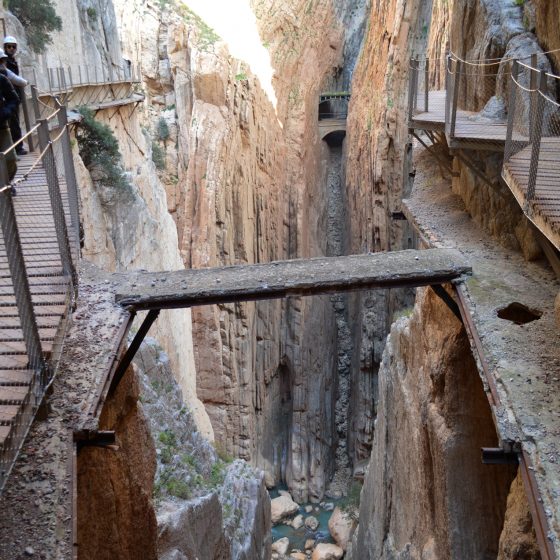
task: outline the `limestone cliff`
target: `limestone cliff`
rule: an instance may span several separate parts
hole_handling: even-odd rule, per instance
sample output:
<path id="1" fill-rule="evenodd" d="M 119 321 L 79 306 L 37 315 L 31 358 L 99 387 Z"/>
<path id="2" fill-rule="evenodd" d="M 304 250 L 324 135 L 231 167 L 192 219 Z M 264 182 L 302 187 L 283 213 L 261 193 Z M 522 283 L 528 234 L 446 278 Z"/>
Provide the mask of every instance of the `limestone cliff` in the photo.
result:
<path id="1" fill-rule="evenodd" d="M 322 195 L 321 150 L 316 124 L 318 87 L 340 56 L 340 31 L 330 3 L 293 1 L 280 4 L 264 1 L 252 2 L 256 30 L 270 60 L 274 96 L 246 62 L 232 58 L 225 45 L 208 26 L 188 10 L 159 10 L 139 1 L 134 4 L 116 2 L 126 55 L 142 62 L 149 107 L 145 115 L 152 131 L 161 118 L 171 118 L 170 138 L 160 144 L 165 153 L 166 169 L 160 174 L 166 184 L 168 206 L 177 226 L 179 251 L 186 266 L 201 267 L 325 254 L 326 201 Z M 332 448 L 335 438 L 333 412 L 336 394 L 334 318 L 329 300 L 324 298 L 200 308 L 193 311 L 193 335 L 197 373 L 197 393 L 206 406 L 217 440 L 229 453 L 244 458 L 265 469 L 270 484 L 286 479 L 297 499 L 320 498 L 332 469 Z"/>

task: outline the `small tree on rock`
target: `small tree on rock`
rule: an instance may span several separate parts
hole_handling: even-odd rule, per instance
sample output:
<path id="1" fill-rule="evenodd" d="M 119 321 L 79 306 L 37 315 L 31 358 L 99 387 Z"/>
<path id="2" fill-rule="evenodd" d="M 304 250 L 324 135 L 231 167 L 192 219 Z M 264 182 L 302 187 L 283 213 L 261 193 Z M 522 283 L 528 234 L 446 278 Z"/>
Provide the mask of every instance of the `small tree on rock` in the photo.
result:
<path id="1" fill-rule="evenodd" d="M 48 44 L 52 43 L 52 39 L 50 35 L 51 31 L 60 31 L 62 28 L 62 20 L 57 14 L 51 0 L 8 0 L 7 5 L 9 10 L 16 16 L 27 31 L 28 41 L 30 47 L 34 52 L 39 53 L 43 52 Z"/>

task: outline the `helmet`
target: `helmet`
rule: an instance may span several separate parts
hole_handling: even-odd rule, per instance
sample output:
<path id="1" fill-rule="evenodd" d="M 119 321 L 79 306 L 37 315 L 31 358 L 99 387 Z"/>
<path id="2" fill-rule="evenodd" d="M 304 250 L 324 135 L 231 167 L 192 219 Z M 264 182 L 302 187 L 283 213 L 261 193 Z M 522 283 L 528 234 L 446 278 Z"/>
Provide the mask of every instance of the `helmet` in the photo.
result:
<path id="1" fill-rule="evenodd" d="M 7 59 L 8 57 L 5 53 L 3 49 L 0 49 L 0 62 L 3 59 Z"/>
<path id="2" fill-rule="evenodd" d="M 3 41 L 3 44 L 16 44 L 17 46 L 17 40 L 15 37 L 11 36 L 6 36 Z"/>

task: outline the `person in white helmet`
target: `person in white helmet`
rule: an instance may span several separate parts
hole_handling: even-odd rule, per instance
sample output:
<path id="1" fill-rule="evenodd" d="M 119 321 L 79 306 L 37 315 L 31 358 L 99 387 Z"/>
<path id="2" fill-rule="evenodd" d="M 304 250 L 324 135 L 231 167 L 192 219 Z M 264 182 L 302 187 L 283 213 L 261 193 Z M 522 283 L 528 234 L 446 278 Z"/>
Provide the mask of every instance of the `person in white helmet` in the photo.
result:
<path id="1" fill-rule="evenodd" d="M 3 41 L 3 45 L 6 56 L 6 68 L 9 72 L 7 76 L 12 83 L 19 97 L 21 102 L 24 102 L 24 93 L 23 89 L 28 82 L 19 76 L 19 66 L 15 56 L 17 49 L 17 39 L 13 36 L 6 36 Z M 19 106 L 18 109 L 12 116 L 10 120 L 10 129 L 13 141 L 16 142 L 21 139 L 22 135 L 20 125 Z M 23 155 L 27 153 L 22 142 L 16 148 L 17 155 Z M 24 81 L 18 83 L 18 79 Z"/>

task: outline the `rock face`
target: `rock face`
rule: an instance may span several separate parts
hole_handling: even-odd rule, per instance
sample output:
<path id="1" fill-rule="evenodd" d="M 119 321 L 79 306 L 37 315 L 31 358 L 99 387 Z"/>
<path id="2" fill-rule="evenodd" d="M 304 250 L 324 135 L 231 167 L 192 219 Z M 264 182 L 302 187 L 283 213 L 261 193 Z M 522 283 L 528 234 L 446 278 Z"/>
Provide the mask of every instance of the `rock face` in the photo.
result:
<path id="1" fill-rule="evenodd" d="M 409 58 L 415 48 L 417 53 L 426 41 L 426 33 L 421 31 L 429 25 L 430 3 L 388 1 L 377 4 L 371 12 L 368 31 L 353 77 L 349 117 L 347 123 L 347 151 L 345 192 L 348 220 L 346 238 L 348 254 L 392 250 L 408 247 L 410 235 L 403 223 L 391 219 L 392 212 L 399 210 L 408 156 L 408 138 L 406 116 L 406 98 Z M 381 291 L 366 293 L 358 293 L 349 297 L 348 314 L 351 319 L 351 333 L 354 348 L 351 367 L 352 372 L 348 424 L 349 452 L 353 465 L 367 459 L 371 449 L 377 392 L 377 373 L 393 310 L 406 295 L 394 290 L 391 294 Z"/>
<path id="2" fill-rule="evenodd" d="M 137 405 L 138 383 L 131 367 L 119 385 L 113 398 L 106 403 L 101 416 L 99 430 L 115 430 L 118 435 L 119 450 L 114 451 L 93 447 L 85 447 L 79 454 L 77 473 L 78 492 L 77 497 L 79 523 L 78 528 L 78 540 L 80 544 L 80 555 L 85 558 L 111 559 L 116 557 L 125 559 L 144 558 L 148 560 L 156 560 L 156 519 L 152 504 L 152 495 L 156 461 L 154 447 L 144 415 Z"/>
<path id="3" fill-rule="evenodd" d="M 497 444 L 495 429 L 485 395 L 463 326 L 430 290 L 421 290 L 411 319 L 403 318 L 394 323 L 385 350 L 379 376 L 379 403 L 373 452 L 365 479 L 360 506 L 360 523 L 351 557 L 363 560 L 391 558 L 405 553 L 411 557 L 460 558 L 496 557 L 509 487 L 514 474 L 509 468 L 491 469 L 480 463 L 480 447 Z"/>
<path id="4" fill-rule="evenodd" d="M 166 186 L 168 207 L 176 223 L 178 248 L 186 266 L 201 267 L 325 254 L 324 224 L 326 208 L 317 164 L 322 148 L 317 138 L 316 101 L 320 83 L 340 56 L 340 31 L 330 3 L 307 3 L 296 0 L 280 4 L 265 0 L 252 3 L 262 44 L 268 45 L 276 102 L 246 64 L 231 58 L 224 44 L 205 31 L 188 13 L 182 18 L 170 12 L 162 13 L 140 1 L 115 3 L 126 52 L 133 61 L 142 60 L 152 130 L 161 117 L 172 120 L 170 141 L 160 143 L 168 167 L 160 174 Z M 198 308 L 193 312 L 193 331 L 197 379 L 197 395 L 205 404 L 217 440 L 228 453 L 251 461 L 266 471 L 269 483 L 285 480 L 297 500 L 320 499 L 333 468 L 332 447 L 335 440 L 334 415 L 336 351 L 334 315 L 328 297 Z"/>
<path id="5" fill-rule="evenodd" d="M 200 558 L 200 560 L 225 560 L 231 558 L 230 552 L 222 531 L 222 519 L 221 507 L 217 494 L 210 494 L 186 503 L 180 504 L 168 503 L 158 514 L 158 555 L 165 557 L 173 558 L 173 555 L 182 555 L 187 558 Z"/>
<path id="6" fill-rule="evenodd" d="M 518 560 L 540 560 L 541 556 L 537 542 L 526 494 L 520 474 L 519 473 L 512 483 L 507 501 L 507 507 L 503 531 L 500 538 L 498 560 L 505 560 L 514 558 Z"/>

